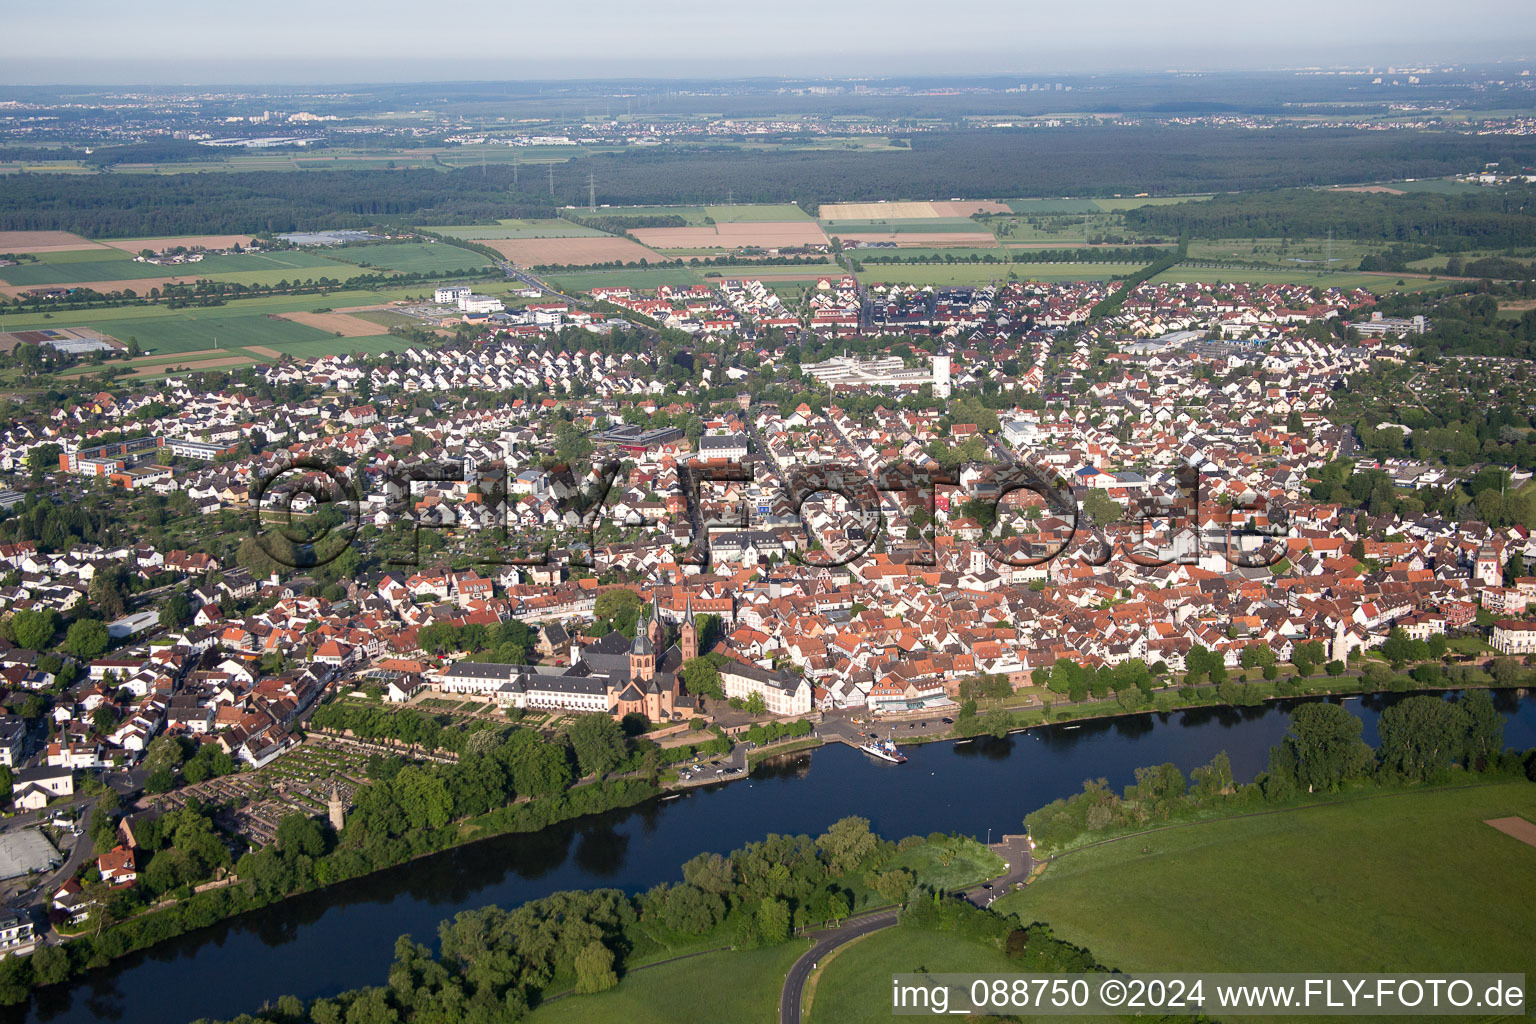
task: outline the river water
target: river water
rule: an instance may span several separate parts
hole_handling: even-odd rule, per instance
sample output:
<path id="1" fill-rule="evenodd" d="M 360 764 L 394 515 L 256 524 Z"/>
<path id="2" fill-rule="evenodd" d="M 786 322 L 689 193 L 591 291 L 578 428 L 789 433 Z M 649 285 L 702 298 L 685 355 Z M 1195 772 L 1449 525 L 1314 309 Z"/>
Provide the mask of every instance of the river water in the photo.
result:
<path id="1" fill-rule="evenodd" d="M 492 903 L 511 906 L 559 889 L 615 887 L 638 892 L 660 881 L 680 880 L 680 864 L 703 850 L 727 852 L 771 832 L 817 834 L 842 816 L 861 814 L 884 837 L 956 831 L 984 839 L 1020 831 L 1024 814 L 1079 789 L 1084 779 L 1104 777 L 1118 790 L 1133 781 L 1134 768 L 1171 761 L 1186 772 L 1226 750 L 1239 781 L 1251 781 L 1287 728 L 1292 701 L 1257 708 L 1197 709 L 1040 728 L 999 741 L 988 739 L 909 746 L 906 765 L 889 765 L 838 743 L 759 767 L 747 781 L 685 792 L 682 796 L 551 827 L 539 833 L 493 838 L 272 906 L 116 961 L 110 966 L 35 993 L 32 1003 L 1 1015 L 6 1022 L 161 1024 L 249 1012 L 287 992 L 307 999 L 385 981 L 395 939 L 404 932 L 432 944 L 439 921 L 460 911 Z M 1495 691 L 1493 697 L 1506 718 L 1505 745 L 1518 749 L 1536 748 L 1536 694 Z M 1364 722 L 1364 738 L 1374 745 L 1379 711 L 1405 695 L 1375 695 L 1343 702 Z"/>

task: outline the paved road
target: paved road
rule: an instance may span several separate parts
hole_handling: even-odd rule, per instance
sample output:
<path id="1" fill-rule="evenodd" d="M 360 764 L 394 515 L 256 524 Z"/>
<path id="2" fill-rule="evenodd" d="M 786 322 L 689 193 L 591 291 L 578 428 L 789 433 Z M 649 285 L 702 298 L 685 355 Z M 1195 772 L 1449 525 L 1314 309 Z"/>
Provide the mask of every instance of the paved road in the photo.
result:
<path id="1" fill-rule="evenodd" d="M 803 989 L 811 973 L 828 954 L 853 940 L 894 925 L 897 920 L 897 908 L 887 908 L 849 917 L 837 927 L 809 932 L 811 948 L 794 963 L 788 973 L 781 993 L 780 1024 L 801 1024 Z M 1008 866 L 1004 874 L 965 891 L 960 895 L 984 909 L 994 898 L 1028 877 L 1034 865 L 1026 836 L 1007 836 L 1004 841 L 990 848 L 1003 857 Z"/>
<path id="2" fill-rule="evenodd" d="M 862 936 L 895 925 L 898 911 L 892 907 L 860 917 L 851 917 L 836 928 L 810 933 L 811 948 L 792 965 L 783 987 L 780 1006 L 780 1024 L 799 1024 L 801 1017 L 801 999 L 804 987 L 812 970 L 834 949 Z"/>

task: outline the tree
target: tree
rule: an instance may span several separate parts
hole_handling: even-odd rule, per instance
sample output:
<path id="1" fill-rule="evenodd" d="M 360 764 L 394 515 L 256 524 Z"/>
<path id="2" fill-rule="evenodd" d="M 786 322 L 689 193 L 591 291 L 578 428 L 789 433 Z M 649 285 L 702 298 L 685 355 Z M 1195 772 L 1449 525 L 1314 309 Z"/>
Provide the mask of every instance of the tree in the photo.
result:
<path id="1" fill-rule="evenodd" d="M 81 619 L 73 623 L 67 631 L 63 649 L 82 660 L 92 660 L 106 651 L 109 645 L 109 637 L 106 625 L 98 619 Z"/>
<path id="2" fill-rule="evenodd" d="M 567 735 L 583 776 L 590 775 L 603 775 L 617 767 L 626 757 L 626 749 L 622 728 L 610 717 L 601 713 L 580 716 L 567 730 Z"/>
<path id="3" fill-rule="evenodd" d="M 1463 707 L 1434 696 L 1414 696 L 1383 710 L 1377 725 L 1381 743 L 1379 752 L 1382 770 L 1413 782 L 1428 781 L 1464 756 L 1467 733 L 1467 718 Z"/>
<path id="4" fill-rule="evenodd" d="M 890 902 L 900 902 L 904 900 L 916 882 L 916 876 L 910 871 L 903 868 L 896 868 L 879 874 L 875 879 L 872 887 L 883 898 Z"/>
<path id="5" fill-rule="evenodd" d="M 585 995 L 606 990 L 615 986 L 618 980 L 614 967 L 614 955 L 601 941 L 594 939 L 586 944 L 577 954 L 575 959 L 576 991 Z"/>
<path id="6" fill-rule="evenodd" d="M 757 910 L 757 920 L 761 942 L 765 945 L 780 944 L 789 938 L 791 920 L 788 902 L 773 898 L 766 898 L 760 901 Z"/>
<path id="7" fill-rule="evenodd" d="M 105 736 L 110 734 L 117 726 L 119 719 L 119 715 L 115 706 L 104 702 L 93 712 L 91 721 L 94 730 L 100 735 Z"/>
<path id="8" fill-rule="evenodd" d="M 680 672 L 684 685 L 690 694 L 710 697 L 716 699 L 722 699 L 724 695 L 719 672 L 715 665 L 705 657 L 690 659 L 681 666 Z"/>
<path id="9" fill-rule="evenodd" d="M 1381 650 L 1382 654 L 1395 669 L 1400 669 L 1410 658 L 1412 652 L 1410 639 L 1403 628 L 1395 626 L 1389 630 L 1388 638 L 1384 641 Z"/>
<path id="10" fill-rule="evenodd" d="M 121 617 L 127 612 L 129 591 L 129 575 L 125 566 L 118 565 L 98 570 L 93 576 L 88 586 L 88 599 L 97 611 L 109 618 Z"/>
<path id="11" fill-rule="evenodd" d="M 1117 522 L 1124 516 L 1124 508 L 1104 491 L 1097 488 L 1090 488 L 1084 496 L 1083 508 L 1094 522 L 1102 525 Z"/>
<path id="12" fill-rule="evenodd" d="M 1469 690 L 1463 696 L 1460 702 L 1466 717 L 1465 757 L 1469 768 L 1481 771 L 1494 762 L 1503 751 L 1503 737 L 1506 721 L 1494 706 L 1490 695 L 1485 690 Z"/>
<path id="13" fill-rule="evenodd" d="M 637 622 L 643 603 L 638 593 L 627 588 L 620 587 L 605 591 L 597 596 L 594 606 L 594 632 L 601 634 L 611 630 L 616 630 L 629 637 L 634 637 Z"/>
<path id="14" fill-rule="evenodd" d="M 760 691 L 754 691 L 747 696 L 744 706 L 748 714 L 756 716 L 762 715 L 767 713 L 767 707 L 765 699 Z"/>
<path id="15" fill-rule="evenodd" d="M 1243 649 L 1240 656 L 1240 663 L 1245 669 L 1252 668 L 1263 668 L 1275 665 L 1275 655 L 1273 649 L 1264 644 L 1251 644 Z"/>
<path id="16" fill-rule="evenodd" d="M 850 815 L 834 823 L 817 840 L 817 845 L 828 859 L 828 872 L 833 875 L 845 874 L 855 869 L 878 849 L 879 840 L 869 829 L 869 819 Z"/>
<path id="17" fill-rule="evenodd" d="M 145 752 L 144 765 L 151 772 L 164 768 L 173 769 L 181 765 L 185 759 L 185 749 L 178 737 L 167 734 L 162 734 L 151 741 Z"/>
<path id="18" fill-rule="evenodd" d="M 851 911 L 847 897 L 840 890 L 829 895 L 826 906 L 826 916 L 835 922 L 839 922 L 848 916 Z"/>
<path id="19" fill-rule="evenodd" d="M 1013 725 L 1013 715 L 1004 708 L 991 708 L 980 717 L 980 730 L 998 739 L 1005 739 Z"/>
<path id="20" fill-rule="evenodd" d="M 190 619 L 192 614 L 189 601 L 185 594 L 177 592 L 169 596 L 159 610 L 158 621 L 159 625 L 168 629 L 175 629 Z"/>
<path id="21" fill-rule="evenodd" d="M 69 955 L 63 946 L 43 946 L 38 948 L 31 958 L 35 983 L 42 986 L 56 984 L 68 978 L 72 971 Z"/>
<path id="22" fill-rule="evenodd" d="M 61 445 L 53 443 L 36 446 L 28 453 L 27 462 L 30 477 L 33 483 L 41 483 L 47 474 L 59 469 L 59 456 L 63 450 Z M 29 351 L 36 351 L 35 346 L 27 346 L 23 351 L 23 356 Z"/>
<path id="23" fill-rule="evenodd" d="M 1271 749 L 1269 773 L 1309 792 L 1335 790 L 1344 782 L 1364 775 L 1374 760 L 1373 752 L 1360 738 L 1362 722 L 1339 705 L 1328 703 L 1306 703 L 1293 710 L 1290 729 L 1279 746 Z"/>
<path id="24" fill-rule="evenodd" d="M 11 636 L 18 647 L 38 651 L 44 650 L 51 646 L 53 636 L 58 628 L 59 616 L 52 609 L 39 611 L 35 610 L 18 611 L 10 620 Z"/>
<path id="25" fill-rule="evenodd" d="M 1517 664 L 1513 658 L 1496 658 L 1491 665 L 1491 674 L 1496 685 L 1502 688 L 1512 687 L 1518 683 L 1520 676 L 1520 672 Z"/>

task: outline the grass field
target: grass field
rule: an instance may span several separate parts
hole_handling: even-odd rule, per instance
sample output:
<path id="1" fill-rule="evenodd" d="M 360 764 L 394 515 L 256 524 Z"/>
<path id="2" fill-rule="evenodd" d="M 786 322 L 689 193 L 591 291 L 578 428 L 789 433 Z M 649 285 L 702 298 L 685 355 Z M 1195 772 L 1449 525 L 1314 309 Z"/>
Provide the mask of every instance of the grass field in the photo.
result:
<path id="1" fill-rule="evenodd" d="M 491 266 L 490 261 L 480 254 L 445 243 L 429 242 L 409 242 L 405 243 L 352 247 L 336 251 L 337 258 L 366 267 L 405 272 L 434 273 Z"/>
<path id="2" fill-rule="evenodd" d="M 1422 277 L 1403 276 L 1389 273 L 1373 274 L 1356 271 L 1339 271 L 1331 273 L 1301 270 L 1260 270 L 1177 266 L 1154 278 L 1153 282 L 1244 282 L 1256 284 L 1299 284 L 1322 287 L 1352 288 L 1361 287 L 1376 293 L 1391 291 L 1417 291 L 1445 287 L 1447 283 Z"/>
<path id="3" fill-rule="evenodd" d="M 0 279 L 11 285 L 37 286 L 155 278 L 177 275 L 256 283 L 258 279 L 273 274 L 290 279 L 313 277 L 348 277 L 357 273 L 353 267 L 318 255 L 304 252 L 250 253 L 235 255 L 208 256 L 198 263 L 165 266 L 135 262 L 130 253 L 112 250 L 79 250 L 46 255 L 70 257 L 0 268 Z M 480 258 L 466 252 L 473 260 Z"/>
<path id="4" fill-rule="evenodd" d="M 1106 280 L 1113 276 L 1131 274 L 1143 268 L 1141 264 L 1082 263 L 979 264 L 908 264 L 890 265 L 866 264 L 860 279 L 868 283 L 909 283 L 919 285 L 977 285 L 1011 280 L 1010 275 L 1020 281 L 1047 281 Z M 1235 276 L 1228 271 L 1227 281 Z"/>
<path id="5" fill-rule="evenodd" d="M 626 286 L 645 289 L 653 289 L 661 285 L 697 284 L 704 280 L 699 272 L 685 268 L 668 267 L 664 268 L 631 268 L 607 271 L 584 271 L 557 273 L 544 276 L 544 280 L 555 288 L 566 291 L 584 292 L 599 286 Z"/>
<path id="6" fill-rule="evenodd" d="M 405 339 L 388 335 L 369 337 L 336 338 L 332 336 L 319 340 L 295 342 L 277 346 L 285 353 L 299 359 L 307 359 L 327 355 L 357 353 L 378 354 L 389 351 L 398 353 L 414 346 Z"/>
<path id="7" fill-rule="evenodd" d="M 946 256 L 956 259 L 991 256 L 996 260 L 1002 260 L 1004 253 L 996 247 L 982 248 L 959 247 L 955 248 L 932 248 L 903 246 L 897 253 L 889 249 L 845 250 L 850 257 L 863 263 L 867 268 L 899 266 L 901 264 L 881 263 L 882 259 L 889 255 L 898 255 L 905 260 L 930 261 L 943 262 Z M 1071 248 L 1065 245 L 1061 248 Z"/>
<path id="8" fill-rule="evenodd" d="M 1016 213 L 1030 215 L 1036 214 L 1114 212 L 1150 205 L 1166 205 L 1208 199 L 1210 195 L 1193 195 L 1166 197 L 1123 197 L 1102 199 L 1042 198 L 1008 200 L 1006 205 Z"/>
<path id="9" fill-rule="evenodd" d="M 1373 799 L 1309 806 L 1256 817 L 1218 819 L 1080 850 L 1060 858 L 1029 889 L 1000 899 L 995 908 L 1051 923 L 1058 937 L 1087 946 L 1102 962 L 1125 970 L 1295 971 L 1503 971 L 1536 973 L 1536 943 L 1531 942 L 1530 906 L 1536 905 L 1536 850 L 1484 824 L 1485 819 L 1518 815 L 1536 819 L 1536 786 L 1521 781 L 1459 789 L 1411 791 Z"/>
<path id="10" fill-rule="evenodd" d="M 526 1018 L 532 1024 L 591 1024 L 721 1024 L 774 1024 L 777 1020 L 778 996 L 789 968 L 805 948 L 803 941 L 758 950 L 710 953 L 628 974 L 615 989 L 593 995 L 571 996 L 543 1005 Z"/>
<path id="11" fill-rule="evenodd" d="M 945 933 L 895 926 L 866 936 L 836 951 L 810 978 L 803 1001 L 809 1010 L 802 1016 L 806 1024 L 883 1024 L 893 1019 L 891 1003 L 891 974 L 915 972 L 1016 973 L 1018 968 L 999 950 Z"/>
<path id="12" fill-rule="evenodd" d="M 473 241 L 491 239 L 578 237 L 599 237 L 605 233 L 582 226 L 562 218 L 542 219 L 502 219 L 497 226 L 483 225 L 430 227 L 423 229 L 450 237 Z"/>
<path id="13" fill-rule="evenodd" d="M 758 204 L 754 205 L 708 206 L 676 206 L 602 207 L 595 211 L 577 211 L 577 216 L 609 217 L 616 218 L 676 215 L 683 218 L 689 226 L 703 226 L 707 217 L 718 223 L 809 220 L 808 215 L 795 204 Z"/>
<path id="14" fill-rule="evenodd" d="M 328 295 L 270 296 L 229 302 L 222 306 L 170 309 L 162 305 L 135 306 L 49 315 L 40 313 L 0 316 L 0 329 L 8 331 L 40 326 L 59 327 L 92 327 L 125 342 L 133 336 L 149 355 L 170 355 L 211 348 L 216 337 L 220 349 L 256 345 L 286 351 L 308 342 L 343 342 L 329 333 L 266 314 L 376 304 L 421 293 L 417 290 L 339 291 Z"/>
<path id="15" fill-rule="evenodd" d="M 1005 862 L 1000 857 L 972 838 L 962 837 L 941 844 L 927 843 L 898 854 L 891 866 L 910 869 L 923 883 L 947 890 L 960 889 L 1000 875 L 1005 871 Z"/>
<path id="16" fill-rule="evenodd" d="M 1443 179 L 1422 179 L 1411 181 L 1397 181 L 1385 183 L 1391 187 L 1407 192 L 1431 192 L 1445 194 L 1456 194 L 1478 192 L 1484 186 L 1445 178 Z"/>

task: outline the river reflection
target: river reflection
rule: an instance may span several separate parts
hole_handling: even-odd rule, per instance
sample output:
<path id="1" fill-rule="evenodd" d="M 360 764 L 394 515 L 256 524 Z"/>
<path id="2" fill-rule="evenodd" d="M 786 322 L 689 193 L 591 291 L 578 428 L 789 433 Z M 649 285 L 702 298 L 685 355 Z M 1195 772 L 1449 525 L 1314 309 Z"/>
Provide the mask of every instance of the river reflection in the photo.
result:
<path id="1" fill-rule="evenodd" d="M 840 817 L 859 813 L 886 837 L 954 831 L 979 837 L 1018 831 L 1026 813 L 1079 789 L 1084 779 L 1103 777 L 1117 789 L 1132 782 L 1135 767 L 1171 761 L 1186 773 L 1226 750 L 1239 780 L 1252 780 L 1287 727 L 1294 700 L 1255 708 L 1198 708 L 1049 726 L 1010 736 L 908 746 L 906 765 L 891 765 L 841 745 L 788 755 L 757 766 L 748 780 L 687 791 L 679 797 L 466 846 L 270 907 L 135 954 L 63 986 L 38 991 L 30 1005 L 5 1011 L 2 1024 L 26 1022 L 157 1024 L 251 1012 L 285 992 L 308 998 L 385 981 L 395 938 L 404 932 L 433 943 L 439 920 L 484 904 L 514 905 L 559 889 L 612 886 L 635 892 L 680 877 L 680 865 L 702 850 L 729 851 L 772 832 L 817 834 Z M 1505 745 L 1521 749 L 1536 746 L 1536 695 L 1495 691 L 1495 705 L 1506 717 Z M 1407 695 L 1387 694 L 1341 701 L 1364 722 L 1364 739 L 1374 744 L 1379 712 Z"/>

